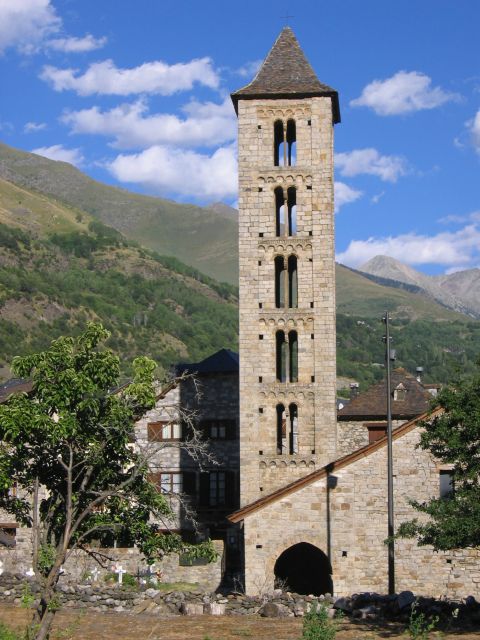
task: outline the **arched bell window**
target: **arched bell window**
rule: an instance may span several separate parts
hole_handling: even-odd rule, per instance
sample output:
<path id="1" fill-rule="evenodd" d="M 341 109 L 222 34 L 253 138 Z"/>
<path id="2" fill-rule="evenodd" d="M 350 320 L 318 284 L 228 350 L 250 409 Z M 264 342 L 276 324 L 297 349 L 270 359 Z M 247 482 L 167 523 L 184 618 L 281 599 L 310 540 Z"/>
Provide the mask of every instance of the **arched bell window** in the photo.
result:
<path id="1" fill-rule="evenodd" d="M 289 382 L 298 382 L 298 335 L 296 331 L 290 331 L 288 335 L 289 373 Z"/>
<path id="2" fill-rule="evenodd" d="M 275 194 L 275 216 L 276 236 L 279 237 L 285 235 L 285 207 L 284 192 L 281 187 L 277 187 L 274 192 Z"/>
<path id="3" fill-rule="evenodd" d="M 288 236 L 295 236 L 297 233 L 297 225 L 296 202 L 296 187 L 289 187 L 287 191 L 288 232 Z"/>
<path id="4" fill-rule="evenodd" d="M 296 163 L 296 125 L 294 119 L 290 119 L 287 121 L 286 132 L 287 158 L 287 162 L 288 166 L 294 166 Z"/>
<path id="5" fill-rule="evenodd" d="M 285 408 L 284 404 L 277 404 L 276 409 L 276 432 L 277 450 L 277 454 L 281 455 L 286 453 L 287 424 Z"/>
<path id="6" fill-rule="evenodd" d="M 276 378 L 278 382 L 287 382 L 287 375 L 288 349 L 288 344 L 286 340 L 285 332 L 281 330 L 276 332 Z"/>
<path id="7" fill-rule="evenodd" d="M 281 308 L 285 307 L 285 262 L 283 256 L 277 256 L 274 261 L 275 267 L 275 308 Z"/>
<path id="8" fill-rule="evenodd" d="M 298 454 L 298 409 L 296 404 L 292 403 L 289 405 L 288 432 L 288 448 L 290 454 Z"/>
<path id="9" fill-rule="evenodd" d="M 274 166 L 292 166 L 296 164 L 296 124 L 293 119 L 289 119 L 286 123 L 281 120 L 276 120 L 274 123 Z"/>
<path id="10" fill-rule="evenodd" d="M 298 285 L 297 262 L 297 256 L 291 255 L 288 259 L 288 288 L 289 308 L 298 308 Z"/>

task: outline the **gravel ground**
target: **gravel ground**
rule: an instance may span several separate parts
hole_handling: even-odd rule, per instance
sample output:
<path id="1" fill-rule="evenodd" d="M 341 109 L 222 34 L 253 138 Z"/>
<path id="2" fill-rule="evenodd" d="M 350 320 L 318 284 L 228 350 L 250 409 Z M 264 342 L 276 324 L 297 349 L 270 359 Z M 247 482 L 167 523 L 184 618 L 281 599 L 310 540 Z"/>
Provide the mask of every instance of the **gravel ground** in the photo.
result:
<path id="1" fill-rule="evenodd" d="M 77 611 L 58 612 L 51 640 L 132 640 L 238 640 L 242 638 L 251 638 L 257 640 L 300 640 L 301 634 L 302 620 L 298 618 L 268 619 L 255 616 L 229 617 L 197 616 L 162 619 L 144 614 L 134 615 L 123 613 L 98 613 Z M 373 640 L 401 638 L 407 640 L 404 625 L 389 624 L 385 625 L 345 622 L 340 627 L 336 640 Z M 1 604 L 0 609 L 0 621 L 21 630 L 29 619 L 29 612 L 22 608 Z M 460 631 L 431 634 L 431 640 L 479 640 L 480 631 Z"/>

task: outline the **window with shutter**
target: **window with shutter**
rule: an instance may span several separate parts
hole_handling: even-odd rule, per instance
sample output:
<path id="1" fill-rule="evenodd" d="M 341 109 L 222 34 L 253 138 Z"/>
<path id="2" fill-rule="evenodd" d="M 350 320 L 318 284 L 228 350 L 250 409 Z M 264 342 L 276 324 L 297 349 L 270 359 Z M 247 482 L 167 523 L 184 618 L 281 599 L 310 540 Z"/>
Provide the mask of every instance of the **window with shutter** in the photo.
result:
<path id="1" fill-rule="evenodd" d="M 174 440 L 182 440 L 182 426 L 180 423 L 168 421 L 149 422 L 147 427 L 148 441 L 152 442 L 156 442 Z"/>

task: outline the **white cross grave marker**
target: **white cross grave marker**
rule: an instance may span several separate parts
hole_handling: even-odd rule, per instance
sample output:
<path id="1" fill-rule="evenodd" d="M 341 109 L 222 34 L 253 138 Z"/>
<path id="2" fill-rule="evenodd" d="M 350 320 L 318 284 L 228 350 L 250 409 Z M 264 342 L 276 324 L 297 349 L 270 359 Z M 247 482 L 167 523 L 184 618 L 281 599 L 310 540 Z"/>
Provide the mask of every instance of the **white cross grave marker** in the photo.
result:
<path id="1" fill-rule="evenodd" d="M 32 567 L 27 571 L 26 572 L 25 576 L 31 577 L 35 576 L 35 573 Z"/>
<path id="2" fill-rule="evenodd" d="M 120 564 L 115 571 L 116 574 L 117 572 L 118 578 L 118 584 L 120 584 L 120 586 L 123 582 L 123 574 L 127 573 L 127 572 L 125 569 L 124 570 Z"/>
<path id="3" fill-rule="evenodd" d="M 157 575 L 155 568 L 155 564 L 147 566 L 147 571 L 146 571 L 149 581 L 155 584 L 158 582 Z"/>
<path id="4" fill-rule="evenodd" d="M 95 568 L 91 570 L 91 576 L 93 580 L 93 582 L 97 582 L 98 581 L 98 577 L 100 573 L 99 569 L 97 567 L 93 567 Z"/>

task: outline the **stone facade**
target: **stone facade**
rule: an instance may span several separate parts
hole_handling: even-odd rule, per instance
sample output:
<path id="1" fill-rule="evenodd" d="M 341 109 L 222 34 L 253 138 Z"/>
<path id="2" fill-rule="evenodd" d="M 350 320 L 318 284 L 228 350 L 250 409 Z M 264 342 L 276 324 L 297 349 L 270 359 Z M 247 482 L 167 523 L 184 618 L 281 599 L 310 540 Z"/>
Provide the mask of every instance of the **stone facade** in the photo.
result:
<path id="1" fill-rule="evenodd" d="M 336 452 L 335 407 L 336 380 L 333 218 L 333 135 L 331 98 L 313 97 L 305 100 L 238 100 L 239 131 L 240 345 L 241 503 L 245 504 L 332 459 Z M 297 258 L 298 307 L 277 307 L 275 299 L 275 257 L 288 259 L 291 255 Z M 298 337 L 298 382 L 279 382 L 276 373 L 276 335 L 277 331 L 296 332 Z M 277 455 L 277 406 L 296 404 L 298 415 L 298 450 L 292 455 Z M 274 122 L 295 119 L 297 153 L 295 166 L 274 166 Z M 275 191 L 279 186 L 285 192 L 290 186 L 296 189 L 297 228 L 294 236 L 276 236 Z"/>
<path id="2" fill-rule="evenodd" d="M 286 488 L 271 499 L 246 509 L 235 520 L 242 519 L 244 524 L 246 577 L 246 592 L 253 593 L 274 588 L 275 563 L 284 551 L 300 543 L 308 543 L 323 551 L 331 564 L 334 595 L 345 595 L 356 592 L 387 592 L 387 547 L 384 542 L 387 535 L 387 506 L 386 497 L 387 477 L 386 445 L 385 439 L 335 463 L 303 480 L 303 486 Z M 469 595 L 480 596 L 480 550 L 470 549 L 434 553 L 431 548 L 417 546 L 416 540 L 402 540 L 396 541 L 396 591 L 411 590 L 417 593 L 460 598 Z M 397 429 L 393 445 L 395 521 L 397 525 L 418 515 L 408 503 L 412 499 L 424 501 L 439 494 L 439 465 L 428 453 L 417 448 L 421 429 L 414 423 L 408 423 Z"/>

